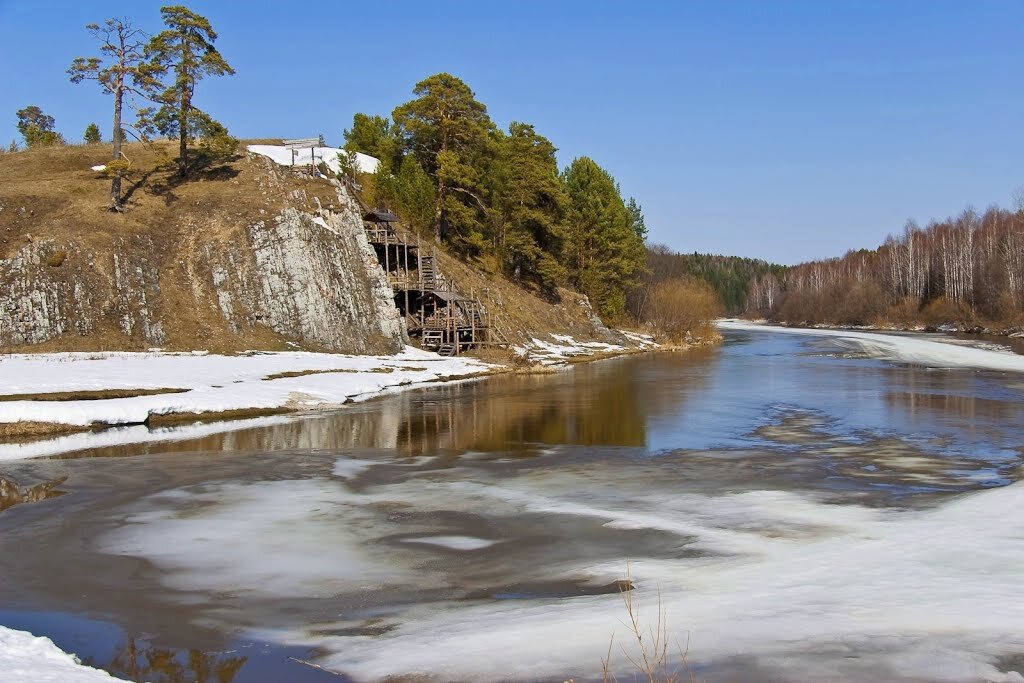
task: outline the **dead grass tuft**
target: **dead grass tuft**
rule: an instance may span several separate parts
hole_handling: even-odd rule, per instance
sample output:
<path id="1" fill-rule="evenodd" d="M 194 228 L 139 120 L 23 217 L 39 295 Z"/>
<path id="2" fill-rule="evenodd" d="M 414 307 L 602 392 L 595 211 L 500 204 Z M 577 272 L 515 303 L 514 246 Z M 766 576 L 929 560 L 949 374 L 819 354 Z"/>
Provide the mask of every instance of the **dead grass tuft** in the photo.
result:
<path id="1" fill-rule="evenodd" d="M 116 389 L 58 392 L 16 394 L 0 395 L 0 402 L 21 401 L 53 401 L 57 402 L 87 400 L 104 400 L 130 398 L 144 396 L 183 393 L 190 391 L 190 389 L 176 388 L 158 388 L 156 389 Z"/>
<path id="2" fill-rule="evenodd" d="M 80 426 L 56 423 L 29 421 L 20 421 L 9 423 L 0 423 L 0 439 L 19 439 L 25 437 L 39 437 L 88 431 L 92 428 Z"/>
<path id="3" fill-rule="evenodd" d="M 628 618 L 623 623 L 629 635 L 627 639 L 634 647 L 619 646 L 621 653 L 635 670 L 634 679 L 645 680 L 649 683 L 696 683 L 696 678 L 688 664 L 689 638 L 685 646 L 674 643 L 678 661 L 674 662 L 668 630 L 666 613 L 662 603 L 661 590 L 657 590 L 656 613 L 654 622 L 645 625 L 641 617 L 641 609 L 627 561 L 626 578 L 619 581 L 620 595 Z M 602 683 L 613 683 L 617 680 L 612 671 L 612 656 L 614 639 L 612 635 L 606 656 L 602 660 Z"/>
<path id="4" fill-rule="evenodd" d="M 251 408 L 204 412 L 193 412 L 151 413 L 145 423 L 150 426 L 169 426 L 193 423 L 225 421 L 285 414 L 296 412 L 294 409 L 286 407 L 279 407 L 275 408 Z"/>

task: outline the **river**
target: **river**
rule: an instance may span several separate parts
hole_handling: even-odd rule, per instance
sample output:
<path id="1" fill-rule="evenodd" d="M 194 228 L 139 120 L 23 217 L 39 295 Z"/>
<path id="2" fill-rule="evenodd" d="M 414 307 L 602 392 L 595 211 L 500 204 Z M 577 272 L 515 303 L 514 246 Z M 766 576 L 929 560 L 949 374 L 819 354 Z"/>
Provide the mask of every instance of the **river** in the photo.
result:
<path id="1" fill-rule="evenodd" d="M 629 584 L 643 630 L 664 622 L 669 643 L 687 651 L 687 669 L 697 680 L 804 681 L 1020 680 L 1024 667 L 1024 603 L 1019 596 L 1024 560 L 1024 429 L 1024 373 L 1012 371 L 1021 358 L 1006 351 L 934 343 L 933 337 L 878 337 L 907 341 L 911 363 L 874 344 L 837 335 L 794 334 L 736 326 L 718 347 L 682 353 L 656 353 L 579 365 L 554 375 L 506 376 L 389 396 L 338 411 L 188 440 L 122 446 L 2 464 L 0 475 L 41 491 L 37 500 L 0 511 L 0 624 L 52 637 L 58 645 L 117 675 L 138 680 L 250 683 L 355 680 L 536 681 L 600 680 L 603 657 L 623 681 L 635 653 L 620 588 Z M 931 363 L 912 346 L 916 344 L 950 363 Z M 297 659 L 344 674 L 340 679 Z"/>

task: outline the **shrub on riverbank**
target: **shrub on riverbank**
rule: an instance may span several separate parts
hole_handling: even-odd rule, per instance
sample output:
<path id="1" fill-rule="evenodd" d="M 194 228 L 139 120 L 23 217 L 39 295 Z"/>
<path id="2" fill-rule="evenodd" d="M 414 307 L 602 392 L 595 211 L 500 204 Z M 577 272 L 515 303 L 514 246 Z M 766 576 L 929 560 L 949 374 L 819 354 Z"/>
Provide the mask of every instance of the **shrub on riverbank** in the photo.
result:
<path id="1" fill-rule="evenodd" d="M 722 314 L 723 307 L 720 299 L 714 289 L 705 280 L 694 278 L 672 278 L 658 283 L 653 287 L 644 311 L 644 322 L 656 336 L 675 342 L 681 342 L 694 339 L 707 339 L 714 335 L 712 321 Z"/>

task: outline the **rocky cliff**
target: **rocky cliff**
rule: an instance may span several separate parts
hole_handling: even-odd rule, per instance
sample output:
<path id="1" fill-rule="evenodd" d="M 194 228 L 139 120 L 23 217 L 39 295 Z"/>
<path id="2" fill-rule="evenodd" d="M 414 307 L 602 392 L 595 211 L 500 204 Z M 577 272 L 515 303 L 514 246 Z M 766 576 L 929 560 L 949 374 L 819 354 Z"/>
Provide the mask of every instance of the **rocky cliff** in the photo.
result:
<path id="1" fill-rule="evenodd" d="M 408 341 L 388 283 L 363 232 L 359 209 L 343 187 L 321 181 L 314 187 L 259 157 L 238 159 L 215 176 L 199 177 L 194 183 L 176 186 L 153 184 L 151 192 L 143 190 L 124 216 L 103 212 L 98 203 L 82 206 L 78 185 L 101 193 L 106 183 L 82 162 L 69 161 L 67 197 L 49 197 L 54 188 L 33 181 L 31 172 L 16 178 L 28 192 L 15 193 L 14 183 L 0 190 L 0 257 L 0 303 L 0 350 L 69 349 L 209 348 L 224 351 L 258 348 L 296 348 L 354 353 L 390 353 Z"/>
<path id="2" fill-rule="evenodd" d="M 158 143 L 154 147 L 128 146 L 132 167 L 125 184 L 127 211 L 120 214 L 106 211 L 109 178 L 92 169 L 110 157 L 106 145 L 53 147 L 0 155 L 0 352 L 138 350 L 153 348 L 223 352 L 298 349 L 352 353 L 392 353 L 409 340 L 388 283 L 364 234 L 358 203 L 341 184 L 279 166 L 265 156 L 240 154 L 234 159 L 201 164 L 184 181 L 174 175 L 174 144 Z M 480 298 L 490 313 L 496 339 L 520 346 L 548 333 L 618 343 L 624 340 L 604 327 L 582 295 L 566 290 L 554 298 L 543 297 L 484 269 L 486 264 L 469 264 L 438 250 L 436 263 L 462 293 Z"/>

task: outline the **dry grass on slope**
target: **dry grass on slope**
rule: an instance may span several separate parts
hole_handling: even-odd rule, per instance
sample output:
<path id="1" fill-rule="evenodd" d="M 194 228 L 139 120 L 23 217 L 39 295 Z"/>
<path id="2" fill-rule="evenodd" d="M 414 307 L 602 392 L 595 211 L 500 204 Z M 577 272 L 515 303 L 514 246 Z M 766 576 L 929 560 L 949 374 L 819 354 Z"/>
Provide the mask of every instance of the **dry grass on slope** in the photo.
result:
<path id="1" fill-rule="evenodd" d="M 290 192 L 299 188 L 329 201 L 333 194 L 329 186 L 311 179 L 289 177 L 287 183 L 267 181 L 268 160 L 248 158 L 243 153 L 225 161 L 206 162 L 196 152 L 196 170 L 184 180 L 176 176 L 173 162 L 177 143 L 158 141 L 151 145 L 129 144 L 124 148 L 132 166 L 122 184 L 127 210 L 121 214 L 108 211 L 110 180 L 105 174 L 90 169 L 110 160 L 110 148 L 106 144 L 47 147 L 0 155 L 0 258 L 8 258 L 27 241 L 44 238 L 85 240 L 97 248 L 114 235 L 143 234 L 164 240 L 178 236 L 191 222 L 202 220 L 206 236 L 215 237 L 218 230 L 259 219 L 263 212 L 282 208 Z"/>
<path id="2" fill-rule="evenodd" d="M 161 140 L 151 145 L 129 144 L 124 151 L 132 166 L 122 183 L 126 209 L 123 213 L 109 212 L 110 177 L 91 168 L 104 164 L 111 158 L 109 145 L 71 145 L 0 154 L 0 259 L 9 259 L 29 243 L 53 245 L 48 263 L 55 278 L 78 279 L 88 288 L 90 277 L 111 277 L 112 256 L 152 263 L 160 274 L 160 304 L 164 311 L 174 311 L 174 324 L 168 327 L 166 349 L 232 351 L 247 348 L 288 349 L 282 337 L 259 323 L 240 336 L 227 329 L 214 303 L 197 306 L 198 276 L 189 269 L 206 243 L 229 240 L 246 226 L 276 215 L 287 205 L 314 211 L 316 198 L 326 205 L 336 203 L 334 188 L 327 183 L 285 172 L 265 158 L 248 156 L 240 144 L 239 153 L 227 160 L 205 160 L 197 152 L 194 172 L 184 179 L 177 177 L 173 160 L 177 143 Z M 121 349 L 142 351 L 147 345 L 120 332 L 114 316 L 107 314 L 86 337 L 68 334 L 39 344 L 2 350 L 41 352 Z M 297 198 L 305 191 L 305 206 Z"/>

